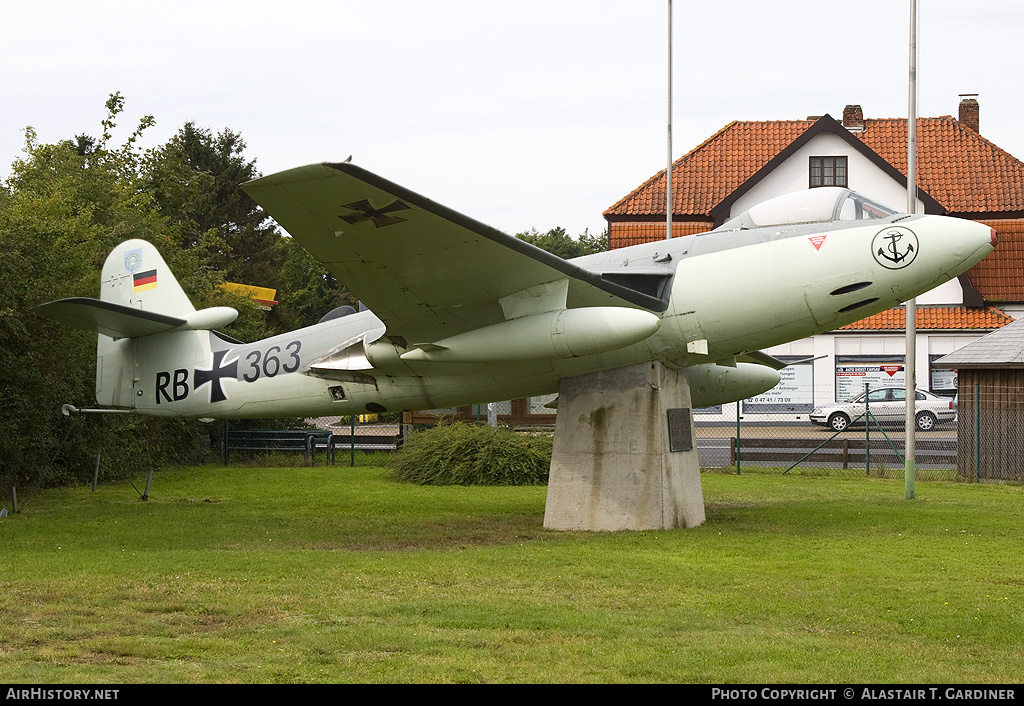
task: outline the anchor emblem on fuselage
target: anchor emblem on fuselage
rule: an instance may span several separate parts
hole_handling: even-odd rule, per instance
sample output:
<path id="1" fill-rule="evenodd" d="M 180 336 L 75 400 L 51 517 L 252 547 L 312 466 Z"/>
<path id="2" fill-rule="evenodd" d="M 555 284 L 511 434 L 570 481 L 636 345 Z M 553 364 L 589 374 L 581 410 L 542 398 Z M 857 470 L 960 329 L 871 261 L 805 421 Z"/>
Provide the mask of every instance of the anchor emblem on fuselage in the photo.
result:
<path id="1" fill-rule="evenodd" d="M 875 236 L 872 242 L 872 254 L 877 262 L 888 269 L 901 269 L 909 265 L 916 257 L 919 246 L 917 236 L 909 229 L 897 226 L 884 229 Z"/>

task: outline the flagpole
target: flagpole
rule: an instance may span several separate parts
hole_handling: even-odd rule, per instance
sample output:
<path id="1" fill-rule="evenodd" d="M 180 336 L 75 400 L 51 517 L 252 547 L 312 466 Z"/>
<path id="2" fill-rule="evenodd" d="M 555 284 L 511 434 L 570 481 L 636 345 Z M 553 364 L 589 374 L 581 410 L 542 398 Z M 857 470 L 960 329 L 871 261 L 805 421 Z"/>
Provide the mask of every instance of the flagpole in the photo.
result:
<path id="1" fill-rule="evenodd" d="M 905 367 L 906 398 L 905 439 L 905 499 L 915 498 L 916 457 L 916 353 L 917 315 L 916 298 L 912 298 L 905 304 L 906 318 L 906 344 Z M 917 137 L 917 23 L 918 19 L 917 0 L 910 0 L 910 41 L 909 74 L 907 179 L 908 199 L 908 213 L 914 214 L 917 210 L 917 186 L 916 163 Z"/>
<path id="2" fill-rule="evenodd" d="M 672 18 L 672 0 L 668 0 L 668 82 L 667 149 L 666 190 L 666 240 L 673 238 L 672 229 L 673 192 L 672 187 L 672 29 L 673 25 Z"/>

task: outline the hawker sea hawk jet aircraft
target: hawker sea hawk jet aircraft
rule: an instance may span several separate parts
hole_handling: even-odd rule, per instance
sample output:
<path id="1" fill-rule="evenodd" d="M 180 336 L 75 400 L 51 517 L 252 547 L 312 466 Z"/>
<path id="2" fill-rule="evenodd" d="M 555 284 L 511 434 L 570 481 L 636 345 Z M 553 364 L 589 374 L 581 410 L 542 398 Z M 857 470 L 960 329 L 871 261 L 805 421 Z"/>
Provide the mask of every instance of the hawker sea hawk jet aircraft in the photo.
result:
<path id="1" fill-rule="evenodd" d="M 940 216 L 898 214 L 847 189 L 820 188 L 768 200 L 711 232 L 564 260 L 435 203 L 349 163 L 308 165 L 248 182 L 243 189 L 369 308 L 365 311 L 335 310 L 316 325 L 253 343 L 241 343 L 214 330 L 233 322 L 237 312 L 222 306 L 196 311 L 154 246 L 130 239 L 111 252 L 103 268 L 100 299 L 72 298 L 44 304 L 36 310 L 66 324 L 99 332 L 96 395 L 101 407 L 148 415 L 205 418 L 313 416 L 439 408 L 558 392 L 560 379 L 657 360 L 672 368 L 686 368 L 694 408 L 760 395 L 779 383 L 781 363 L 758 350 L 842 326 L 926 292 L 977 264 L 995 246 L 995 231 L 977 223 Z"/>

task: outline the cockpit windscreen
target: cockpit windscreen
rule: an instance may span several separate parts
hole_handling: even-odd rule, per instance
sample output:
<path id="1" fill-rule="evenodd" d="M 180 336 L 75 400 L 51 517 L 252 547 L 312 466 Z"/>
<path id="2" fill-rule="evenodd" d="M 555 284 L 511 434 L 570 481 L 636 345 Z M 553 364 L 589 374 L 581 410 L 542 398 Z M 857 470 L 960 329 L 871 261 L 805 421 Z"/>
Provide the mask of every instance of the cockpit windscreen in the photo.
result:
<path id="1" fill-rule="evenodd" d="M 849 189 L 834 187 L 820 187 L 782 195 L 760 203 L 725 224 L 722 229 L 752 228 L 838 221 L 851 221 L 888 218 L 897 212 Z"/>

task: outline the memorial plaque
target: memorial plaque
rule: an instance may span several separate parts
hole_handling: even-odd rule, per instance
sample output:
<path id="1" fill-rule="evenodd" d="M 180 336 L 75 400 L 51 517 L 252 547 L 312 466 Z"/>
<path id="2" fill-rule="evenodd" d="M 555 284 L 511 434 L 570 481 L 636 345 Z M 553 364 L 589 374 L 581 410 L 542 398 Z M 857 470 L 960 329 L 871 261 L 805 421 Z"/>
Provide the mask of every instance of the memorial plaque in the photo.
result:
<path id="1" fill-rule="evenodd" d="M 669 447 L 670 452 L 685 451 L 691 451 L 693 447 L 692 440 L 691 410 L 687 408 L 672 408 L 667 410 L 669 437 Z"/>

